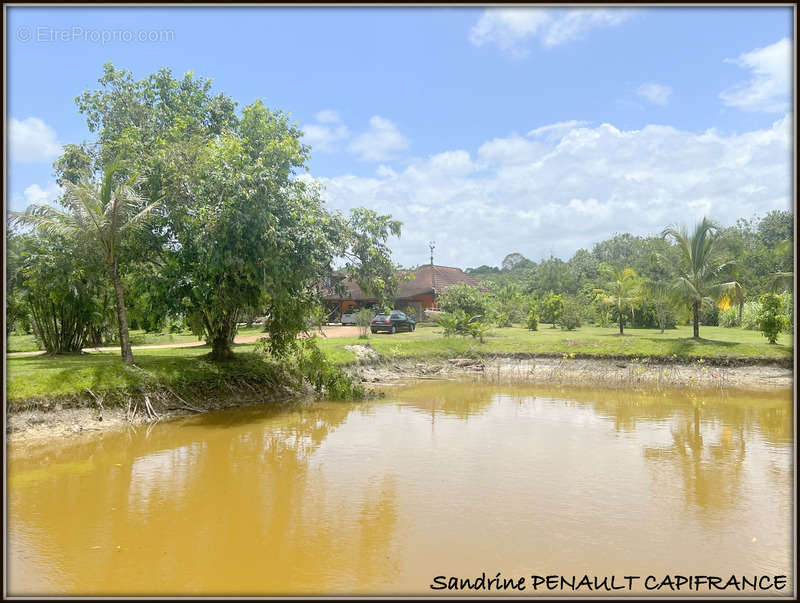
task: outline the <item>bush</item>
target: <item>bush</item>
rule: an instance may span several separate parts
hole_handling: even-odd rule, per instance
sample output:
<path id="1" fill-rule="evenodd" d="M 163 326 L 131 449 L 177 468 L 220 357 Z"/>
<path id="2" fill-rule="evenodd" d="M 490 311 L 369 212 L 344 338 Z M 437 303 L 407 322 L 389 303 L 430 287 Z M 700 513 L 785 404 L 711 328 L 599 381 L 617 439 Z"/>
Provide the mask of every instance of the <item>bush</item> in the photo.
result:
<path id="1" fill-rule="evenodd" d="M 542 322 L 550 323 L 554 328 L 556 324 L 558 324 L 565 305 L 562 295 L 556 293 L 555 295 L 552 290 L 543 298 L 539 304 Z"/>
<path id="2" fill-rule="evenodd" d="M 761 306 L 758 318 L 759 327 L 762 333 L 768 340 L 770 344 L 775 344 L 779 333 L 787 328 L 788 318 L 784 313 L 783 302 L 779 295 L 768 293 L 763 295 L 758 299 Z"/>
<path id="3" fill-rule="evenodd" d="M 719 326 L 728 328 L 739 327 L 740 325 L 738 314 L 738 307 L 732 306 L 720 312 L 719 317 Z"/>
<path id="4" fill-rule="evenodd" d="M 577 300 L 571 299 L 565 302 L 558 323 L 562 330 L 571 331 L 581 326 L 582 322 L 582 308 L 580 304 Z"/>
<path id="5" fill-rule="evenodd" d="M 442 327 L 444 336 L 448 337 L 453 335 L 464 336 L 471 336 L 479 339 L 483 343 L 485 335 L 489 328 L 488 324 L 481 321 L 479 316 L 469 317 L 463 310 L 457 310 L 453 312 L 445 312 L 441 317 L 439 323 Z"/>
<path id="6" fill-rule="evenodd" d="M 458 284 L 450 287 L 438 298 L 438 304 L 442 311 L 452 313 L 460 310 L 472 317 L 475 316 L 486 317 L 488 313 L 488 309 L 489 303 L 486 295 L 476 288 L 467 284 Z"/>
<path id="7" fill-rule="evenodd" d="M 505 312 L 498 312 L 496 315 L 495 320 L 497 327 L 503 328 L 504 327 L 512 327 L 512 322 L 509 313 Z"/>
<path id="8" fill-rule="evenodd" d="M 793 311 L 793 298 L 792 293 L 788 291 L 785 291 L 779 295 L 783 303 L 784 313 L 788 319 L 786 330 L 786 332 L 791 333 L 793 332 L 793 322 L 794 318 Z"/>
<path id="9" fill-rule="evenodd" d="M 354 317 L 359 330 L 359 338 L 368 339 L 369 328 L 371 321 L 374 316 L 374 312 L 371 309 L 363 308 L 354 313 Z"/>
<path id="10" fill-rule="evenodd" d="M 740 327 L 749 330 L 759 330 L 758 317 L 761 308 L 758 303 L 753 301 L 744 303 L 741 323 Z"/>
<path id="11" fill-rule="evenodd" d="M 526 318 L 526 327 L 528 330 L 537 331 L 538 329 L 538 317 L 535 310 L 531 310 L 528 314 Z"/>

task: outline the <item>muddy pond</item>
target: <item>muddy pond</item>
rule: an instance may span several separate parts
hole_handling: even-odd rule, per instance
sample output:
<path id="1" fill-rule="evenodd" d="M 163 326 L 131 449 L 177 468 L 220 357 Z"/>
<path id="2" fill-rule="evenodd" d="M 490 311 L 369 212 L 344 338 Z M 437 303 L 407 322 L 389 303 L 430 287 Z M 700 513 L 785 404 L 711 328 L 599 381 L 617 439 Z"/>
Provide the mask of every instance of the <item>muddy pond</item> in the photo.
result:
<path id="1" fill-rule="evenodd" d="M 157 424 L 51 441 L 19 442 L 8 446 L 8 594 L 155 595 L 428 594 L 435 576 L 541 576 L 706 575 L 787 576 L 787 589 L 756 594 L 791 595 L 793 588 L 793 417 L 791 392 L 646 392 L 491 385 L 470 382 L 426 381 L 388 389 L 385 399 L 363 403 L 328 402 L 216 412 Z M 708 596 L 709 592 L 652 592 Z"/>

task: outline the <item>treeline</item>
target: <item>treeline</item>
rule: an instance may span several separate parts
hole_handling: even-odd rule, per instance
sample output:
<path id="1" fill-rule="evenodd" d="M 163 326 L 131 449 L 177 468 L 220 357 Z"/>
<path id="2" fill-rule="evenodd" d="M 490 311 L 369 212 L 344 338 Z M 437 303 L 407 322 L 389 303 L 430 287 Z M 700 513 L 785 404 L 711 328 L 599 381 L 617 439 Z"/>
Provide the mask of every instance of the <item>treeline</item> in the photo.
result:
<path id="1" fill-rule="evenodd" d="M 7 241 L 7 332 L 32 332 L 49 353 L 77 352 L 84 346 L 119 343 L 124 361 L 133 364 L 129 327 L 152 331 L 189 329 L 211 345 L 213 360 L 228 359 L 238 324 L 255 315 L 264 317 L 269 352 L 277 356 L 295 348 L 296 335 L 315 321 L 319 313 L 319 285 L 339 265 L 365 289 L 382 296 L 394 286 L 395 271 L 385 240 L 400 233 L 400 222 L 360 207 L 345 215 L 327 210 L 315 185 L 301 176 L 311 155 L 300 131 L 284 111 L 268 109 L 260 100 L 241 108 L 226 94 L 211 94 L 211 80 L 195 78 L 191 72 L 177 80 L 167 68 L 140 80 L 108 63 L 96 89 L 86 91 L 74 100 L 95 140 L 66 146 L 54 165 L 56 179 L 64 192 L 55 205 L 30 205 L 25 212 L 12 212 Z"/>
<path id="2" fill-rule="evenodd" d="M 640 237 L 625 233 L 595 244 L 591 251 L 580 249 L 567 261 L 553 256 L 536 263 L 519 253 L 509 253 L 499 267 L 483 266 L 466 271 L 493 291 L 480 306 L 465 311 L 492 317 L 495 323 L 522 322 L 534 308 L 543 322 L 584 323 L 627 326 L 663 329 L 694 322 L 694 311 L 699 324 L 758 329 L 759 300 L 764 294 L 780 293 L 781 313 L 790 318 L 794 315 L 791 294 L 794 262 L 793 217 L 790 211 L 774 210 L 761 218 L 741 219 L 732 227 L 721 227 L 706 219 L 693 230 L 681 230 L 680 225 L 666 228 L 662 236 Z M 458 290 L 459 297 L 481 298 L 477 293 Z M 445 299 L 443 307 L 459 308 Z"/>

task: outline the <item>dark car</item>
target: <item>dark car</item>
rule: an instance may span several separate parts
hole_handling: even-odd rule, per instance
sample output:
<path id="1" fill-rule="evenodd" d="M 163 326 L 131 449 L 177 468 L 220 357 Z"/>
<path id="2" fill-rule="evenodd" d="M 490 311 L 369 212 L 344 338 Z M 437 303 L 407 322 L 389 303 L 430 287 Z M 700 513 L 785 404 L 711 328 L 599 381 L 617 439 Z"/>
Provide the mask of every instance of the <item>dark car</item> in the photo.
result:
<path id="1" fill-rule="evenodd" d="M 380 331 L 386 331 L 393 334 L 401 330 L 414 331 L 416 321 L 402 312 L 395 310 L 388 314 L 379 314 L 374 317 L 370 324 L 371 333 L 376 333 Z"/>

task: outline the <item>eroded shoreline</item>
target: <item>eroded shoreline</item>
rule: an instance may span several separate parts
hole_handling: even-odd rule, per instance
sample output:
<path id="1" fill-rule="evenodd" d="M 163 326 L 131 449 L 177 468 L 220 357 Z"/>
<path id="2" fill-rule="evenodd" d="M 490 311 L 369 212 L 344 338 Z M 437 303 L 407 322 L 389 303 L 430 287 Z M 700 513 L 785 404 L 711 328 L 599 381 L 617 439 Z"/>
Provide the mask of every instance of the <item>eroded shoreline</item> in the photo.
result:
<path id="1" fill-rule="evenodd" d="M 480 359 L 458 358 L 423 362 L 411 361 L 386 363 L 364 351 L 358 364 L 348 367 L 347 371 L 370 391 L 378 393 L 412 380 L 474 380 L 481 383 L 550 385 L 557 386 L 588 386 L 613 389 L 686 389 L 724 392 L 731 389 L 751 391 L 774 391 L 791 389 L 793 385 L 793 369 L 773 364 L 734 366 L 710 365 L 700 360 L 690 363 L 658 363 L 641 360 L 594 359 L 567 357 L 553 358 L 506 358 Z M 131 417 L 129 408 L 113 405 L 99 406 L 87 398 L 44 401 L 7 410 L 6 435 L 9 443 L 55 437 L 66 437 L 121 428 L 132 423 L 147 423 L 153 420 L 142 414 Z M 281 404 L 310 398 L 307 393 L 289 396 L 263 390 L 247 390 L 191 399 L 190 409 L 166 395 L 159 404 L 154 404 L 160 421 L 197 413 L 264 404 Z"/>

